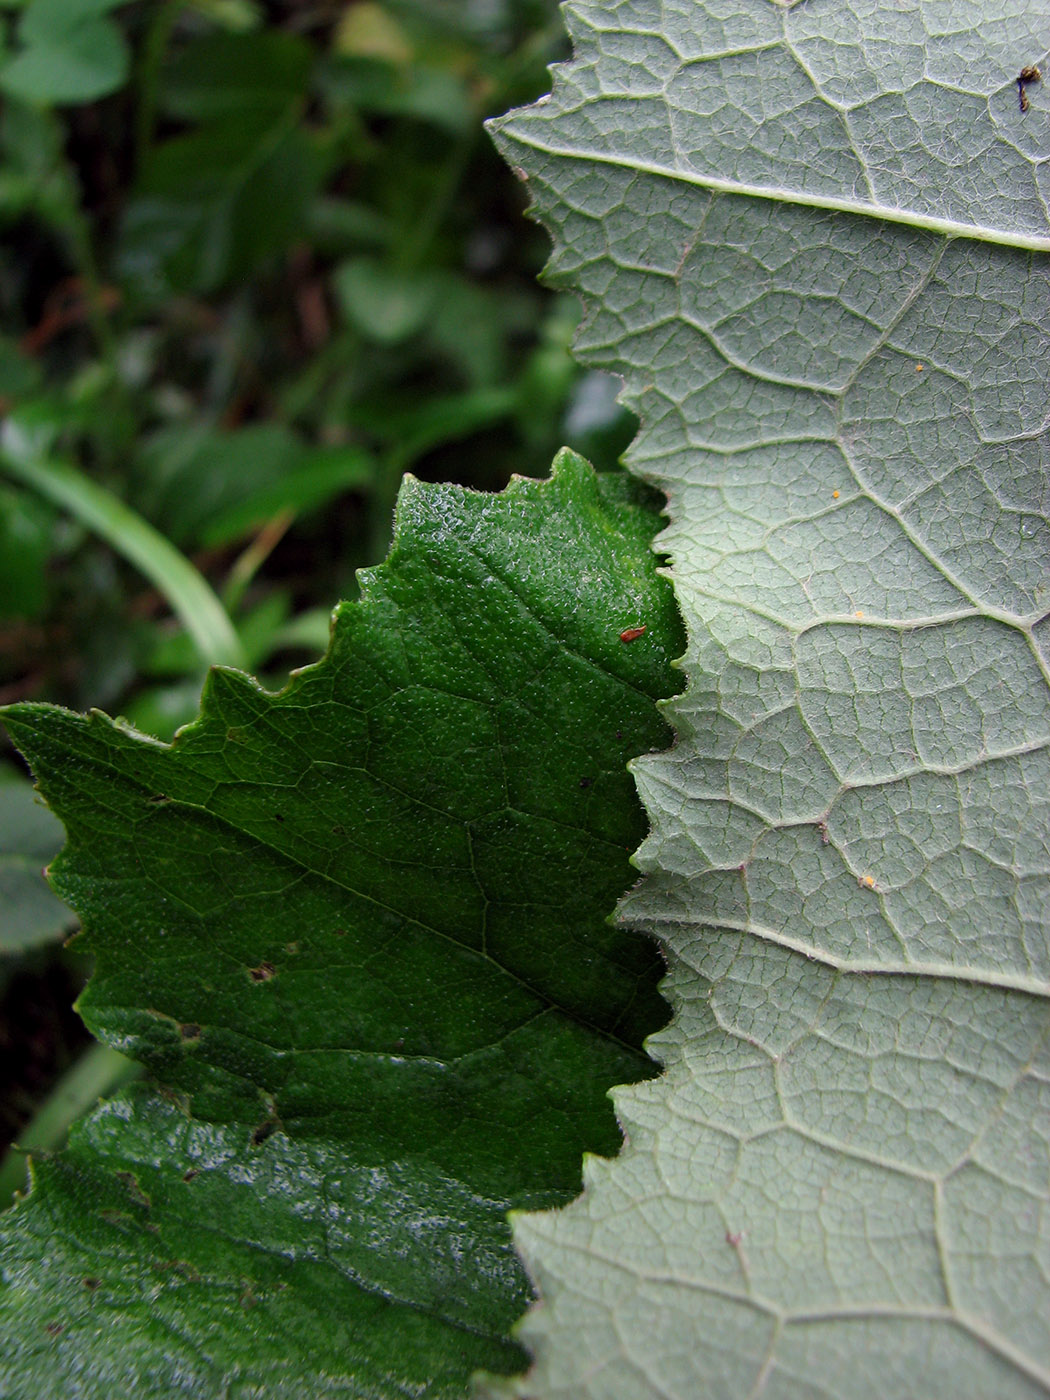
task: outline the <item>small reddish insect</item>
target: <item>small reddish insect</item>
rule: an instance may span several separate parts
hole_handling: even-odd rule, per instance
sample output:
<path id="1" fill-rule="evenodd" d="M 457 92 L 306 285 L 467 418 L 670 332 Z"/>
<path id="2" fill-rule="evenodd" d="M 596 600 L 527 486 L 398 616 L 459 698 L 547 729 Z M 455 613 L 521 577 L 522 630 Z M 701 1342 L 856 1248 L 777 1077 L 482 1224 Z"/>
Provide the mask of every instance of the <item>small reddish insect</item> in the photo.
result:
<path id="1" fill-rule="evenodd" d="M 647 630 L 646 625 L 626 629 L 620 633 L 620 640 L 624 643 L 630 643 L 642 636 Z"/>

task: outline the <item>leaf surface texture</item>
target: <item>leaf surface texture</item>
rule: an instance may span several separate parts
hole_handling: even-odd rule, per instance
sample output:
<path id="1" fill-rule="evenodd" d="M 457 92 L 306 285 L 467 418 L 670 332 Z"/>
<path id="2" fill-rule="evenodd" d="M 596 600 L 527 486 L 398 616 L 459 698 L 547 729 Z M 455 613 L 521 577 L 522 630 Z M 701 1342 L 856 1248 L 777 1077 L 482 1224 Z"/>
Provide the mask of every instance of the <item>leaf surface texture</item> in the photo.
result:
<path id="1" fill-rule="evenodd" d="M 69 1150 L 36 1163 L 32 1194 L 0 1222 L 0 1393 L 11 1400 L 95 1397 L 386 1397 L 463 1395 L 472 1370 L 516 1371 L 525 1358 L 507 1334 L 530 1291 L 511 1244 L 506 1209 L 568 1201 L 578 1189 L 581 1150 L 616 1151 L 620 1137 L 605 1091 L 653 1072 L 640 1042 L 666 1018 L 654 945 L 607 923 L 644 824 L 625 764 L 630 754 L 667 743 L 654 700 L 674 688 L 668 662 L 682 649 L 681 622 L 649 546 L 658 521 L 647 491 L 627 476 L 598 478 L 581 458 L 564 452 L 549 483 L 517 480 L 499 497 L 410 482 L 402 490 L 391 559 L 363 576 L 362 600 L 338 609 L 328 656 L 273 695 L 239 672 L 213 671 L 198 720 L 165 746 L 99 714 L 84 718 L 53 707 L 12 706 L 4 716 L 70 837 L 53 882 L 80 915 L 97 968 L 79 1007 L 97 1036 L 146 1063 L 156 1082 L 106 1103 L 74 1133 Z M 642 620 L 645 644 L 623 645 L 618 633 Z"/>
<path id="2" fill-rule="evenodd" d="M 614 1096 L 629 1144 L 615 1162 L 590 1161 L 584 1197 L 567 1210 L 516 1217 L 516 1237 L 545 1299 L 521 1332 L 539 1358 L 521 1393 L 626 1400 L 916 1400 L 1016 1400 L 1050 1393 L 1050 1059 L 1046 1000 L 1050 975 L 1050 620 L 1048 420 L 1050 102 L 1040 86 L 1020 111 L 1017 72 L 1045 62 L 1045 12 L 1035 3 L 629 0 L 567 7 L 577 56 L 557 71 L 553 97 L 498 122 L 497 138 L 556 240 L 550 276 L 585 295 L 581 358 L 620 374 L 642 426 L 628 462 L 669 496 L 667 548 L 689 635 L 687 692 L 667 705 L 679 744 L 634 766 L 653 829 L 637 857 L 648 878 L 621 904 L 622 919 L 660 935 L 671 961 L 672 1024 L 649 1044 L 667 1072 Z"/>

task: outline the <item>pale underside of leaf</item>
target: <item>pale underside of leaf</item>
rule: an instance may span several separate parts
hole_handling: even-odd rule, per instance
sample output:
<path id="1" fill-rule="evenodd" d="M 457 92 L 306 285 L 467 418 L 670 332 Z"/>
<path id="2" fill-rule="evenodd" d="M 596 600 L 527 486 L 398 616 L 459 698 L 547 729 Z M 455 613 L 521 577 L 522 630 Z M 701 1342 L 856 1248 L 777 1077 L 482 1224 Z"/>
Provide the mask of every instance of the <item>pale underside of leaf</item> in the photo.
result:
<path id="1" fill-rule="evenodd" d="M 1050 453 L 1048 219 L 1050 100 L 1035 86 L 1022 113 L 1016 74 L 1045 60 L 1045 11 L 1034 3 L 772 3 L 768 0 L 636 0 L 568 7 L 577 58 L 557 72 L 553 97 L 498 123 L 497 138 L 555 239 L 551 276 L 585 296 L 580 357 L 619 373 L 642 425 L 628 464 L 669 494 L 671 525 L 662 535 L 690 636 L 687 694 L 667 705 L 679 744 L 634 766 L 653 828 L 637 859 L 647 878 L 620 906 L 623 919 L 659 934 L 669 952 L 674 1023 L 650 1043 L 665 1076 L 614 1095 L 630 1141 L 616 1162 L 589 1161 L 583 1198 L 565 1211 L 516 1216 L 515 1235 L 545 1299 L 521 1329 L 538 1360 L 521 1393 L 626 1400 L 1009 1398 L 1050 1394 L 1050 684 Z"/>

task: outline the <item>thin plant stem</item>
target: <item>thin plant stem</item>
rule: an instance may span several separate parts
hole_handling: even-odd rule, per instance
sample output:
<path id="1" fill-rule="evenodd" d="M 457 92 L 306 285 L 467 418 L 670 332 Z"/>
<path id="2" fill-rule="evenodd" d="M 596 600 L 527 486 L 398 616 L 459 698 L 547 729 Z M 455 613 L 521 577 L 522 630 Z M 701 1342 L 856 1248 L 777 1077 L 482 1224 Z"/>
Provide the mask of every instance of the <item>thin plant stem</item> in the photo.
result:
<path id="1" fill-rule="evenodd" d="M 54 1086 L 47 1098 L 0 1161 L 0 1211 L 10 1205 L 17 1192 L 24 1190 L 27 1180 L 27 1153 L 55 1151 L 63 1145 L 71 1124 L 94 1106 L 100 1098 L 108 1096 L 143 1073 L 143 1067 L 106 1045 L 96 1043 L 87 1049 Z"/>
<path id="2" fill-rule="evenodd" d="M 207 581 L 179 550 L 128 506 L 69 463 L 41 457 L 10 442 L 19 435 L 14 420 L 8 420 L 0 450 L 0 468 L 72 514 L 142 572 L 157 587 L 186 628 L 205 665 L 222 664 L 244 668 L 246 661 L 241 642 L 230 618 Z"/>

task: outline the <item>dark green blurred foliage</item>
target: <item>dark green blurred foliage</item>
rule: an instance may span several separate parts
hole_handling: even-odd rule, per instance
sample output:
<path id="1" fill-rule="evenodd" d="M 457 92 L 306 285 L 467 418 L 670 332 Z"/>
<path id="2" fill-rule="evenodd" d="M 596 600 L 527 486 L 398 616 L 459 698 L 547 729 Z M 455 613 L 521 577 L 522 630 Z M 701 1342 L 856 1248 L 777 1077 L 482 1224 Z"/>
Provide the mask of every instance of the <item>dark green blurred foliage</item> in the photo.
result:
<path id="1" fill-rule="evenodd" d="M 71 463 L 150 522 L 195 564 L 226 604 L 249 662 L 272 684 L 323 648 L 331 605 L 355 592 L 354 570 L 383 557 L 402 472 L 498 490 L 513 472 L 541 476 L 563 441 L 610 467 L 632 431 L 604 376 L 580 377 L 567 356 L 579 309 L 536 285 L 547 240 L 521 218 L 524 194 L 491 149 L 481 121 L 543 92 L 563 38 L 554 0 L 271 0 L 158 0 L 117 6 L 110 0 L 6 0 L 0 136 L 0 396 L 12 442 Z M 162 596 L 109 544 L 5 470 L 0 441 L 0 699 L 37 698 L 116 709 L 163 737 L 195 713 L 203 663 Z"/>

